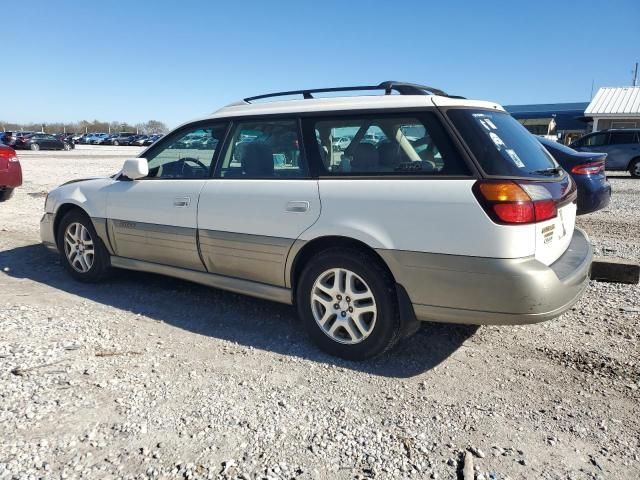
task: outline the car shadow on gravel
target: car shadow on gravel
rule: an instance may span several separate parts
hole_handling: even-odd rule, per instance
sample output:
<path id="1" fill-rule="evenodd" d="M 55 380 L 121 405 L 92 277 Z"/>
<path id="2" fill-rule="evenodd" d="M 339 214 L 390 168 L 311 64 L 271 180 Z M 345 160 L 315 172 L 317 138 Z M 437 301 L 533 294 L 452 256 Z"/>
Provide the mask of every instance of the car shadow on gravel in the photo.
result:
<path id="1" fill-rule="evenodd" d="M 72 279 L 63 268 L 56 254 L 47 250 L 40 243 L 0 251 L 0 268 L 5 270 L 4 274 L 21 279 L 28 279 L 115 308 L 140 314 L 185 330 L 284 355 L 296 356 L 318 362 L 335 365 L 380 376 L 406 378 L 421 374 L 443 362 L 477 331 L 478 327 L 471 326 L 424 323 L 417 333 L 386 354 L 367 362 L 349 362 L 325 354 L 317 349 L 300 329 L 300 325 L 293 307 L 244 296 L 164 276 L 130 271 L 116 271 L 111 280 L 98 284 L 83 284 Z"/>

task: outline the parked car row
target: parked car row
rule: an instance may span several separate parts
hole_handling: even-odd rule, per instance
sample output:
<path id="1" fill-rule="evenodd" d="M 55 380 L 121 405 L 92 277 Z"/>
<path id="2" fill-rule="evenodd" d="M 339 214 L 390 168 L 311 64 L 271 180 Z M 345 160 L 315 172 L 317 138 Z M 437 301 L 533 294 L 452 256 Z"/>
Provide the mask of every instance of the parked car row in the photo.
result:
<path id="1" fill-rule="evenodd" d="M 74 144 L 68 140 L 52 134 L 28 132 L 3 132 L 0 142 L 15 149 L 27 149 L 35 151 L 42 150 L 70 150 L 74 148 Z"/>
<path id="2" fill-rule="evenodd" d="M 125 146 L 149 146 L 163 136 L 160 134 L 148 135 L 138 134 L 127 132 L 116 133 L 118 134 L 98 133 L 88 133 L 74 138 L 74 143 L 79 144 L 102 145 Z"/>
<path id="3" fill-rule="evenodd" d="M 71 149 L 75 144 L 94 145 L 135 146 L 148 146 L 164 136 L 159 134 L 148 135 L 124 132 L 115 134 L 101 133 L 96 132 L 92 133 L 80 134 L 69 133 L 49 134 L 42 132 L 25 131 L 21 132 L 5 131 L 7 132 L 0 132 L 0 144 L 8 145 L 18 149 L 30 148 L 34 150 L 45 149 Z M 31 140 L 36 140 L 35 142 L 27 141 L 27 137 Z M 30 146 L 34 144 L 38 146 L 32 147 Z"/>

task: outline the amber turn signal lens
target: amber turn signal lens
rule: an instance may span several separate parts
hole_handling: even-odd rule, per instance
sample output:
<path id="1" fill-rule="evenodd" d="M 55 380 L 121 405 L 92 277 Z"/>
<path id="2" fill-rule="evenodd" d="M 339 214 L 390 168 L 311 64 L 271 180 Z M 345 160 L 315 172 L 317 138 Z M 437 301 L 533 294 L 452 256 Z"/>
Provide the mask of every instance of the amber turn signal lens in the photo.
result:
<path id="1" fill-rule="evenodd" d="M 527 193 L 519 186 L 513 182 L 484 182 L 479 185 L 479 189 L 482 195 L 487 201 L 496 202 L 530 202 L 531 199 Z"/>

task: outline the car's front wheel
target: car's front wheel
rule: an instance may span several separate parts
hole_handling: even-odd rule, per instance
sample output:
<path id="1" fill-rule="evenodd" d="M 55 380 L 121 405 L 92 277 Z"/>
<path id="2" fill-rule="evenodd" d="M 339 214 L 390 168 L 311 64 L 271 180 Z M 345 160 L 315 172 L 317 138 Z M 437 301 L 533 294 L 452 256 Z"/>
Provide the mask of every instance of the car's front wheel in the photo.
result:
<path id="1" fill-rule="evenodd" d="M 63 218 L 60 223 L 57 234 L 57 243 L 65 268 L 75 279 L 85 282 L 97 282 L 103 279 L 108 275 L 110 268 L 110 261 L 108 251 L 97 234 L 89 216 L 78 210 L 70 210 Z"/>
<path id="2" fill-rule="evenodd" d="M 67 151 L 71 150 L 71 145 L 67 144 L 69 143 L 64 143 L 63 148 L 66 152 Z"/>
<path id="3" fill-rule="evenodd" d="M 114 147 L 115 146 L 119 146 L 119 142 L 115 140 L 113 142 Z"/>
<path id="4" fill-rule="evenodd" d="M 33 143 L 30 145 L 30 149 L 33 151 L 37 151 L 41 149 L 40 148 L 39 144 L 35 143 Z"/>
<path id="5" fill-rule="evenodd" d="M 636 178 L 640 178 L 640 158 L 635 158 L 637 159 L 632 160 L 629 167 L 629 171 L 631 175 L 632 176 Z"/>
<path id="6" fill-rule="evenodd" d="M 355 249 L 331 249 L 319 253 L 310 260 L 302 271 L 296 292 L 296 301 L 299 314 L 311 338 L 320 348 L 329 353 L 350 360 L 363 360 L 383 353 L 396 343 L 400 335 L 400 322 L 394 281 L 379 261 L 371 255 Z"/>

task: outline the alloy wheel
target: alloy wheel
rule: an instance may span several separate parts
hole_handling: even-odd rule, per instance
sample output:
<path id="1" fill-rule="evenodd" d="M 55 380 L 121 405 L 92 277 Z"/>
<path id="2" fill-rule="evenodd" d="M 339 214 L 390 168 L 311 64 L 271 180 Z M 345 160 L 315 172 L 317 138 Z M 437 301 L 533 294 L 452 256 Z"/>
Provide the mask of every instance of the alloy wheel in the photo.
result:
<path id="1" fill-rule="evenodd" d="M 374 295 L 365 281 L 359 276 L 350 270 L 342 268 L 335 268 L 323 272 L 316 280 L 311 291 L 311 308 L 315 321 L 325 334 L 335 341 L 344 344 L 356 344 L 362 342 L 373 332 L 377 317 L 377 308 Z"/>
<path id="2" fill-rule="evenodd" d="M 93 265 L 95 254 L 93 240 L 88 229 L 80 223 L 75 222 L 68 225 L 65 231 L 64 238 L 64 248 L 66 257 L 70 265 L 77 271 L 81 273 L 85 273 L 89 271 Z"/>

